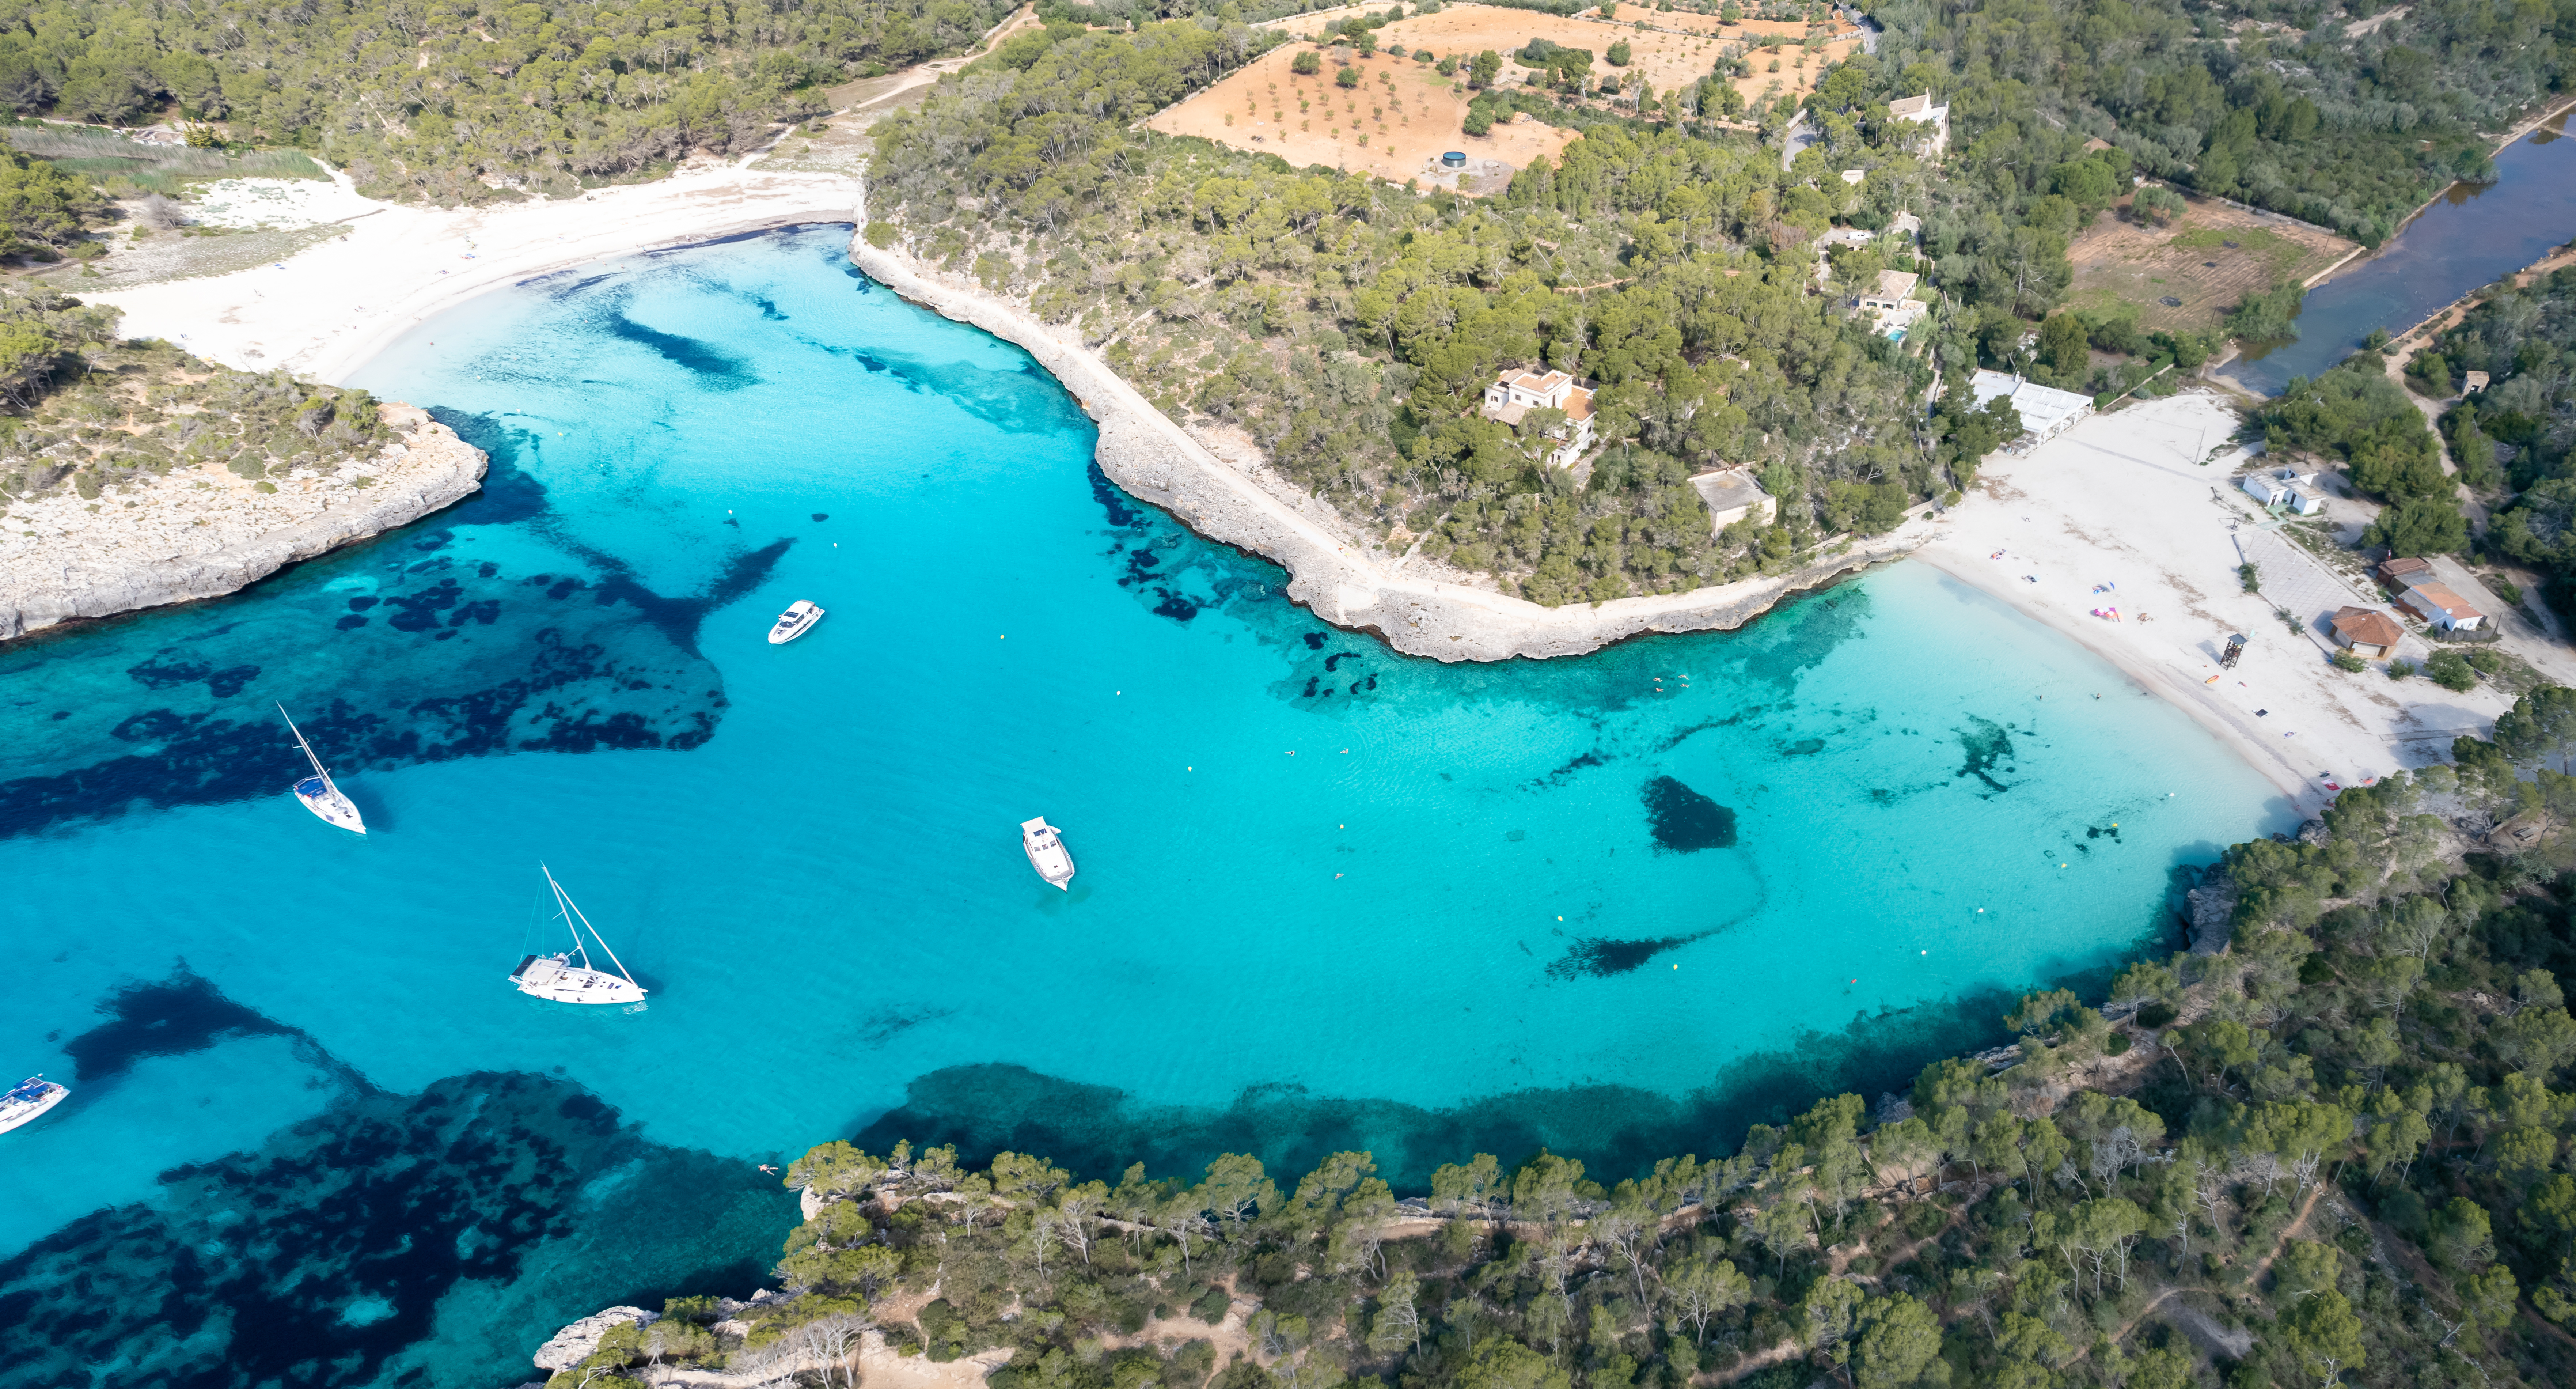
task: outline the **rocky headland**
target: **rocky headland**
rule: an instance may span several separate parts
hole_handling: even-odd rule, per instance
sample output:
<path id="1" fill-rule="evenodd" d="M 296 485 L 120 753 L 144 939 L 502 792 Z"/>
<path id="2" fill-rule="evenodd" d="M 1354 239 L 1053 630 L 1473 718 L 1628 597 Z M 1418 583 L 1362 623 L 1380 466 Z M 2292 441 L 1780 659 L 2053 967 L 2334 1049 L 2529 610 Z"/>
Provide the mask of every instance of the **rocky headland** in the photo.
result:
<path id="1" fill-rule="evenodd" d="M 488 457 L 415 407 L 389 403 L 379 410 L 397 438 L 377 451 L 265 481 L 248 480 L 218 466 L 185 467 L 110 487 L 91 499 L 69 492 L 10 504 L 0 526 L 0 639 L 19 637 L 56 624 L 233 593 L 284 566 L 387 531 L 449 506 L 479 488 Z"/>
<path id="2" fill-rule="evenodd" d="M 967 280 L 946 275 L 857 236 L 850 253 L 860 270 L 906 299 L 1020 346 L 1071 392 L 1099 428 L 1096 458 L 1108 478 L 1139 498 L 1168 511 L 1202 536 L 1266 557 L 1290 571 L 1289 596 L 1335 625 L 1374 633 L 1402 652 L 1450 662 L 1575 656 L 1641 633 L 1733 630 L 1796 593 L 1824 586 L 1843 575 L 1907 554 L 1937 534 L 1937 511 L 1922 507 L 1890 534 L 1842 542 L 1802 569 L 1682 593 L 1547 607 L 1452 579 L 1400 573 L 1367 536 L 1347 532 L 1322 506 L 1223 460 L 1165 415 L 1086 346 Z"/>

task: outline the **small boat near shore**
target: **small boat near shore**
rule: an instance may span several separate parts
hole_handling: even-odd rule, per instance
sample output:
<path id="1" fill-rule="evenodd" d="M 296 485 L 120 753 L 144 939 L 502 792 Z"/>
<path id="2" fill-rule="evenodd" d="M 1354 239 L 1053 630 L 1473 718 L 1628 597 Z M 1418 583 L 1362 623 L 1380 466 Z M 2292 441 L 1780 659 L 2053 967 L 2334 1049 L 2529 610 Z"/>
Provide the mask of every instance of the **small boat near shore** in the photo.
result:
<path id="1" fill-rule="evenodd" d="M 1024 849 L 1033 867 L 1043 879 L 1062 890 L 1069 890 L 1069 882 L 1075 874 L 1075 865 L 1056 828 L 1048 824 L 1042 816 L 1022 823 Z"/>
<path id="2" fill-rule="evenodd" d="M 542 863 L 540 868 L 559 908 L 555 919 L 563 921 L 573 938 L 573 949 L 552 954 L 527 954 L 508 979 L 523 994 L 551 1001 L 575 1004 L 640 1004 L 648 991 L 634 981 L 612 950 Z M 615 968 L 615 973 L 596 969 L 586 951 L 589 942 L 596 942 Z"/>
<path id="3" fill-rule="evenodd" d="M 6 1133 L 32 1122 L 68 1097 L 68 1088 L 58 1083 L 46 1081 L 40 1074 L 24 1081 L 0 1097 L 0 1133 Z"/>
<path id="4" fill-rule="evenodd" d="M 291 790 L 305 807 L 327 823 L 363 836 L 367 833 L 363 820 L 356 806 L 336 785 L 312 748 L 280 704 L 278 708 L 312 767 L 313 775 L 295 782 Z"/>
<path id="5" fill-rule="evenodd" d="M 807 632 L 825 615 L 825 610 L 809 600 L 797 600 L 779 616 L 768 634 L 769 644 L 784 644 L 794 640 Z"/>

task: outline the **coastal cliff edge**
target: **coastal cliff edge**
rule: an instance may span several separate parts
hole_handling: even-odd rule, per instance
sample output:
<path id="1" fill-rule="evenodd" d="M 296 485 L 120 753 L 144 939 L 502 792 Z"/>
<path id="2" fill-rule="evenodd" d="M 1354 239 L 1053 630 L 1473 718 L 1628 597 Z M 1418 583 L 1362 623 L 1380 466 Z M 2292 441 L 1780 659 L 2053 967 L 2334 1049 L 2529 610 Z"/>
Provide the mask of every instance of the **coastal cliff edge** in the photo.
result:
<path id="1" fill-rule="evenodd" d="M 414 406 L 390 404 L 379 408 L 401 438 L 369 458 L 345 460 L 329 475 L 306 469 L 265 491 L 218 468 L 192 468 L 157 477 L 91 503 L 70 494 L 12 506 L 0 548 L 0 640 L 68 622 L 237 592 L 285 566 L 382 533 L 452 505 L 480 488 L 488 457 Z"/>
<path id="2" fill-rule="evenodd" d="M 1824 586 L 1839 576 L 1905 555 L 1934 536 L 1939 525 L 1927 508 L 1887 535 L 1855 538 L 1839 552 L 1795 571 L 1682 593 L 1548 607 L 1474 587 L 1396 573 L 1366 553 L 1362 539 L 1336 535 L 1204 448 L 1085 346 L 970 283 L 951 279 L 854 234 L 850 254 L 857 268 L 904 299 L 1020 346 L 1071 392 L 1099 429 L 1096 458 L 1106 476 L 1130 493 L 1168 512 L 1205 537 L 1265 557 L 1290 571 L 1289 597 L 1337 626 L 1375 633 L 1400 652 L 1447 661 L 1482 661 L 1579 655 L 1641 633 L 1734 630 L 1795 593 Z"/>

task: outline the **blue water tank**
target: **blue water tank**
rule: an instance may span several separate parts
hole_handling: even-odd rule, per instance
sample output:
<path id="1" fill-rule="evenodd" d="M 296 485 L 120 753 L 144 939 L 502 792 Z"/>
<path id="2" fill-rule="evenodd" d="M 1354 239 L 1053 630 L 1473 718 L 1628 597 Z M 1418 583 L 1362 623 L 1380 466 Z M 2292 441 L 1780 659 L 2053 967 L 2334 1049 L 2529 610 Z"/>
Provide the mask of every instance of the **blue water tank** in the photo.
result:
<path id="1" fill-rule="evenodd" d="M 1464 152 L 1453 151 L 1442 154 L 1441 161 L 1444 167 L 1451 169 L 1463 169 L 1467 161 L 1467 157 Z"/>

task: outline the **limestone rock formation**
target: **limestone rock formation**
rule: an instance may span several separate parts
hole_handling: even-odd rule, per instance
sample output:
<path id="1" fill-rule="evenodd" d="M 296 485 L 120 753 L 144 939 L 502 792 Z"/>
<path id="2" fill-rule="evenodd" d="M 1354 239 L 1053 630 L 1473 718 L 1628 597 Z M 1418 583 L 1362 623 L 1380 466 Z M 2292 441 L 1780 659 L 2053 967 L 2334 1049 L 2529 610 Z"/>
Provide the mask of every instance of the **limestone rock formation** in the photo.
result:
<path id="1" fill-rule="evenodd" d="M 0 526 L 0 639 L 16 637 L 59 623 L 233 593 L 286 565 L 417 520 L 468 496 L 479 487 L 489 459 L 418 408 L 393 403 L 382 407 L 385 421 L 403 436 L 374 457 L 344 460 L 331 472 L 305 468 L 275 482 L 252 483 L 215 467 L 183 469 L 112 490 L 93 503 L 70 494 L 11 504 Z"/>
<path id="2" fill-rule="evenodd" d="M 613 1328 L 628 1323 L 647 1325 L 661 1319 L 659 1314 L 630 1306 L 619 1306 L 607 1309 L 563 1327 L 535 1353 L 534 1362 L 538 1368 L 553 1372 L 570 1368 L 596 1351 L 602 1337 Z"/>

